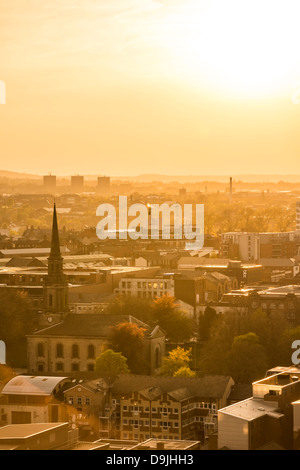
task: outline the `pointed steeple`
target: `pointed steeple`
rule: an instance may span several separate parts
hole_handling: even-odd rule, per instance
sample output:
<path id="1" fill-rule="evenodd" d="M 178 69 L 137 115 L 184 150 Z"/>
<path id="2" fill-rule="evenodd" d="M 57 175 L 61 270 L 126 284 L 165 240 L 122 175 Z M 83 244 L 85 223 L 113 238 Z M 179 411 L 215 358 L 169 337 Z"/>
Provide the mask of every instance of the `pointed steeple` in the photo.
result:
<path id="1" fill-rule="evenodd" d="M 49 313 L 54 314 L 60 314 L 68 312 L 68 284 L 67 279 L 63 271 L 63 258 L 61 255 L 57 216 L 56 204 L 54 204 L 51 247 L 50 255 L 48 259 L 48 275 L 45 280 L 44 285 L 44 310 Z"/>
<path id="2" fill-rule="evenodd" d="M 52 230 L 52 235 L 51 248 L 50 257 L 52 258 L 56 258 L 61 257 L 60 245 L 58 227 L 57 216 L 56 203 L 54 203 L 53 221 Z"/>

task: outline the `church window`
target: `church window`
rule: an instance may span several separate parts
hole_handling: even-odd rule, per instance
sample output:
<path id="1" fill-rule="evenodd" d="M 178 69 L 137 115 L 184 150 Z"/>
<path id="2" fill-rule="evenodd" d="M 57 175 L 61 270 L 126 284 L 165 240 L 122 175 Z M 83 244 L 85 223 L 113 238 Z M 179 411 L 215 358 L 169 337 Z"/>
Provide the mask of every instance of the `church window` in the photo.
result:
<path id="1" fill-rule="evenodd" d="M 60 342 L 58 345 L 57 343 L 56 350 L 56 357 L 59 358 L 63 358 L 64 356 L 63 352 L 64 354 L 63 346 Z"/>
<path id="2" fill-rule="evenodd" d="M 37 347 L 38 358 L 39 357 L 43 357 L 45 356 L 44 345 L 43 343 L 39 343 Z"/>
<path id="3" fill-rule="evenodd" d="M 75 343 L 72 347 L 72 358 L 77 358 L 78 360 L 79 356 L 79 346 L 76 344 Z"/>
<path id="4" fill-rule="evenodd" d="M 95 357 L 95 349 L 94 345 L 89 345 L 88 348 L 88 359 L 94 359 Z"/>

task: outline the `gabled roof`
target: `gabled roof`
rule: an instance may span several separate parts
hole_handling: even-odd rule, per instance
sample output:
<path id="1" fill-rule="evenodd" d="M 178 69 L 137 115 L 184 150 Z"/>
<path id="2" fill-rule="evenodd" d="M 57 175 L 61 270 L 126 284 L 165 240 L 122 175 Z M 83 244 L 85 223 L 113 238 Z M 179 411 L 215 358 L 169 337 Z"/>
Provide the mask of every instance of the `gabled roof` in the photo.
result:
<path id="1" fill-rule="evenodd" d="M 135 324 L 142 328 L 146 328 L 145 336 L 150 336 L 156 328 L 150 327 L 141 321 L 130 315 L 91 314 L 69 314 L 62 322 L 58 324 L 39 331 L 29 336 L 64 337 L 87 337 L 106 338 L 110 333 L 111 327 L 114 327 L 121 323 L 127 322 Z"/>
<path id="2" fill-rule="evenodd" d="M 172 393 L 182 400 L 184 396 L 192 396 L 204 398 L 222 398 L 228 387 L 228 386 L 233 385 L 233 379 L 229 376 L 219 376 L 207 375 L 203 377 L 189 378 L 175 377 L 153 376 L 131 375 L 120 375 L 113 384 L 113 393 L 118 393 L 126 395 L 135 392 L 143 391 L 145 394 L 145 390 L 157 387 L 163 391 L 163 393 Z"/>

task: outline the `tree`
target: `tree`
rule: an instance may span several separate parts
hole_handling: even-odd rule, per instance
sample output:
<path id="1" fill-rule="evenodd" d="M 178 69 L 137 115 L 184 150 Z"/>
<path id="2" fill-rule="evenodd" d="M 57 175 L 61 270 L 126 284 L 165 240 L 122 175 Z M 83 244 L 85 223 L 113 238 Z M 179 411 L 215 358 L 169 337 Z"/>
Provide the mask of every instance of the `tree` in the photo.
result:
<path id="1" fill-rule="evenodd" d="M 182 343 L 190 340 L 194 332 L 194 322 L 188 318 L 184 311 L 180 310 L 175 302 L 175 298 L 169 295 L 164 295 L 154 301 L 154 315 L 156 322 L 165 332 L 168 339 L 175 344 Z"/>
<path id="2" fill-rule="evenodd" d="M 107 308 L 107 313 L 115 315 L 131 315 L 136 318 L 143 321 L 151 326 L 153 323 L 153 304 L 152 300 L 126 296 L 119 296 L 109 304 Z"/>
<path id="3" fill-rule="evenodd" d="M 130 372 L 127 364 L 127 360 L 121 353 L 113 351 L 109 349 L 104 352 L 96 359 L 95 364 L 95 372 L 102 378 L 104 378 L 109 385 L 112 385 L 119 374 L 127 374 Z"/>
<path id="4" fill-rule="evenodd" d="M 0 293 L 0 339 L 6 343 L 7 351 L 7 363 L 11 366 L 17 366 L 22 367 L 26 366 L 26 335 L 33 333 L 35 326 L 35 320 L 33 310 L 26 294 L 18 292 L 11 292 L 1 288 Z"/>
<path id="5" fill-rule="evenodd" d="M 175 372 L 173 376 L 176 377 L 187 377 L 191 378 L 196 377 L 196 373 L 190 369 L 191 368 L 184 366 L 186 367 L 182 367 Z"/>
<path id="6" fill-rule="evenodd" d="M 285 366 L 291 366 L 292 364 L 292 354 L 297 351 L 291 347 L 294 342 L 295 341 L 300 340 L 300 326 L 299 326 L 295 328 L 286 329 L 283 333 L 280 339 L 280 346 L 279 348 L 281 355 L 280 365 Z"/>
<path id="7" fill-rule="evenodd" d="M 208 305 L 205 309 L 204 313 L 199 317 L 199 329 L 198 327 L 199 335 L 199 339 L 204 341 L 208 340 L 211 328 L 216 319 L 217 315 L 216 310 L 211 307 Z"/>
<path id="8" fill-rule="evenodd" d="M 267 357 L 264 348 L 259 342 L 258 336 L 254 333 L 251 332 L 245 335 L 238 336 L 234 338 L 232 347 L 227 359 L 227 373 L 238 383 L 250 383 L 263 377 L 267 369 Z"/>
<path id="9" fill-rule="evenodd" d="M 139 327 L 136 323 L 123 322 L 119 324 L 111 329 L 111 332 L 108 339 L 110 346 L 114 351 L 122 353 L 127 359 L 130 370 L 134 373 L 144 373 L 146 365 L 142 354 L 144 334 L 147 329 Z"/>
<path id="10" fill-rule="evenodd" d="M 0 385 L 3 384 L 3 385 L 5 384 L 13 378 L 14 378 L 16 374 L 11 368 L 4 364 L 0 364 Z"/>
<path id="11" fill-rule="evenodd" d="M 171 350 L 168 354 L 168 356 L 163 359 L 162 370 L 161 374 L 167 376 L 173 376 L 180 370 L 186 369 L 184 370 L 189 369 L 189 364 L 191 361 L 191 355 L 192 351 L 191 348 L 187 350 L 178 346 L 176 349 Z"/>

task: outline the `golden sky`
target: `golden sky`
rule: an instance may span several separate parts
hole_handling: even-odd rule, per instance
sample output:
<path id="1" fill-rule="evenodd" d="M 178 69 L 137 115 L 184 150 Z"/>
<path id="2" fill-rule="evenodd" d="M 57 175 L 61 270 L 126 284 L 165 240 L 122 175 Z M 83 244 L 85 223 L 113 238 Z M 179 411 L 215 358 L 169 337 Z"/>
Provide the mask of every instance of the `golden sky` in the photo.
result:
<path id="1" fill-rule="evenodd" d="M 7 105 L 0 105 L 0 169 L 38 173 L 134 175 L 145 173 L 176 174 L 234 174 L 245 173 L 300 174 L 300 107 L 297 92 L 300 87 L 300 0 L 46 0 L 0 0 L 0 80 L 6 81 Z"/>

